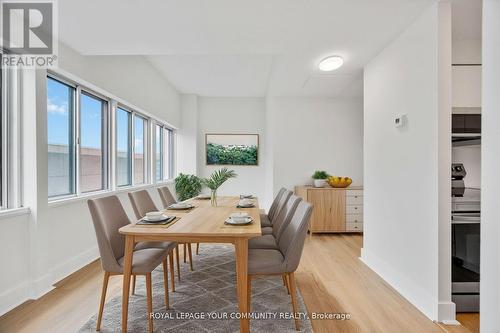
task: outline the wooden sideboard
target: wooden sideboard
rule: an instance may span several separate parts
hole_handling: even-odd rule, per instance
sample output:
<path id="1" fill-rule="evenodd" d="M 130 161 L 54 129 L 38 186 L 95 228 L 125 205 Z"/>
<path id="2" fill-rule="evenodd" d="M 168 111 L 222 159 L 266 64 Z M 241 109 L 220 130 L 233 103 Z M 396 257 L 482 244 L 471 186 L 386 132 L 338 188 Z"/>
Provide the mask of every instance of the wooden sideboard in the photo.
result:
<path id="1" fill-rule="evenodd" d="M 313 212 L 310 220 L 309 233 L 332 233 L 359 232 L 363 232 L 363 191 L 362 187 L 335 188 L 331 187 L 317 188 L 310 186 L 295 186 L 295 194 L 313 205 Z"/>

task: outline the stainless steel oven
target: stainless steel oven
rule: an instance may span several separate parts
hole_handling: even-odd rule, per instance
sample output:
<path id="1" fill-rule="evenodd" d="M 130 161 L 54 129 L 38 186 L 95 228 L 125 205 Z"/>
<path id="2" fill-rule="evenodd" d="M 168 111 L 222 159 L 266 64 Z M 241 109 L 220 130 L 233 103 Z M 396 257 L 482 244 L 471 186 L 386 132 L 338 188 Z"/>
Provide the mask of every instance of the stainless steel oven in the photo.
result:
<path id="1" fill-rule="evenodd" d="M 466 174 L 465 167 L 461 164 L 453 164 L 452 169 L 452 270 L 452 300 L 456 305 L 456 312 L 479 312 L 480 282 L 480 189 L 472 188 L 465 188 L 463 180 Z"/>
<path id="2" fill-rule="evenodd" d="M 480 213 L 459 213 L 453 215 L 452 226 L 452 301 L 455 302 L 457 312 L 479 312 L 480 266 Z"/>

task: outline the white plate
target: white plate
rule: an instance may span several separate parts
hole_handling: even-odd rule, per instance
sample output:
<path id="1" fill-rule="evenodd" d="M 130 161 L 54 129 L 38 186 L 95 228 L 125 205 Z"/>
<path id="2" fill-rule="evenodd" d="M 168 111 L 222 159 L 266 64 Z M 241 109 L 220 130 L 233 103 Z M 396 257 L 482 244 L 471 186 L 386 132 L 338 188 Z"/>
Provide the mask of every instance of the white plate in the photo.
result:
<path id="1" fill-rule="evenodd" d="M 142 217 L 144 218 L 142 219 L 148 222 L 156 222 L 168 219 L 169 217 L 170 216 L 164 214 L 159 217 L 157 218 L 149 218 L 146 216 Z"/>
<path id="2" fill-rule="evenodd" d="M 227 218 L 225 221 L 226 224 L 235 225 L 246 225 L 252 223 L 253 221 L 252 217 L 247 217 L 244 221 L 240 222 L 236 222 L 230 218 Z"/>
<path id="3" fill-rule="evenodd" d="M 195 207 L 191 204 L 181 203 L 176 203 L 178 204 L 173 204 L 168 207 L 168 209 L 180 210 L 189 209 Z"/>
<path id="4" fill-rule="evenodd" d="M 211 195 L 210 194 L 207 194 L 203 195 L 199 195 L 195 198 L 202 200 L 204 200 L 211 199 Z"/>

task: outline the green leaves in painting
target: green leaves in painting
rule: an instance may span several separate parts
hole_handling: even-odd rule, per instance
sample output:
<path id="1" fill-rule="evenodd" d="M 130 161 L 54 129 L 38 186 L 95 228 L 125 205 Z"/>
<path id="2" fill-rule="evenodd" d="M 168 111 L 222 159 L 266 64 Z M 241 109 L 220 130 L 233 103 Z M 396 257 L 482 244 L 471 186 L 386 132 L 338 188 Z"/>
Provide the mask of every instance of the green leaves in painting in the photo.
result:
<path id="1" fill-rule="evenodd" d="M 207 165 L 258 165 L 258 150 L 257 146 L 253 145 L 247 146 L 225 146 L 217 144 L 209 143 L 207 145 Z"/>

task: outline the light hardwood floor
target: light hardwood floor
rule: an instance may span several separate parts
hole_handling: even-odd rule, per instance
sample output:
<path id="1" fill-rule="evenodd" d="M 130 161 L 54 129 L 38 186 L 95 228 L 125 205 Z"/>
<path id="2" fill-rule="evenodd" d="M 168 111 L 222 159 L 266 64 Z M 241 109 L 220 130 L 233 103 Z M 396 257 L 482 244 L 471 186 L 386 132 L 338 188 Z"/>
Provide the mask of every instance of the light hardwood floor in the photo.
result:
<path id="1" fill-rule="evenodd" d="M 299 269 L 296 275 L 301 293 L 304 299 L 309 312 L 335 312 L 350 313 L 352 318 L 348 321 L 335 321 L 317 320 L 312 322 L 314 330 L 318 332 L 413 332 L 431 333 L 435 332 L 472 333 L 469 329 L 463 326 L 451 326 L 439 325 L 431 321 L 407 301 L 382 279 L 365 265 L 359 258 L 362 245 L 362 235 L 339 234 L 337 235 L 315 235 L 307 239 Z"/>
<path id="2" fill-rule="evenodd" d="M 298 286 L 303 297 L 309 312 L 339 312 L 350 313 L 352 319 L 344 321 L 312 320 L 315 332 L 387 332 L 463 333 L 478 332 L 476 315 L 463 316 L 464 320 L 472 330 L 462 326 L 446 326 L 436 324 L 429 320 L 359 260 L 362 237 L 358 235 L 316 235 L 307 238 L 300 267 L 296 274 Z M 74 332 L 86 322 L 88 318 L 97 312 L 102 280 L 102 272 L 99 262 L 96 261 L 57 284 L 55 289 L 38 300 L 25 303 L 0 318 L 0 332 L 4 333 L 40 332 L 65 333 Z M 107 299 L 120 295 L 122 280 L 120 275 L 110 278 Z"/>

